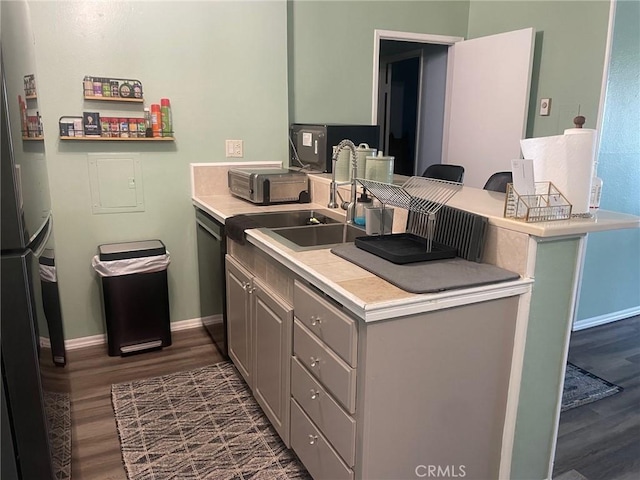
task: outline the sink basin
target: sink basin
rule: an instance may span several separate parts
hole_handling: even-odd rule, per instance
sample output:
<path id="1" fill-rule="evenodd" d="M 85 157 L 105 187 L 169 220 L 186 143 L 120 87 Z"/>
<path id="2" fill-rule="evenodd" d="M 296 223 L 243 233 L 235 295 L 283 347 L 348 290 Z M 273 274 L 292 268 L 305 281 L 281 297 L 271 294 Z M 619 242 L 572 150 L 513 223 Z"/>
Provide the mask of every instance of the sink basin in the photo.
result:
<path id="1" fill-rule="evenodd" d="M 267 212 L 251 214 L 246 214 L 263 227 L 270 228 L 294 227 L 303 226 L 313 226 L 323 224 L 333 224 L 342 223 L 343 221 L 331 217 L 327 214 L 333 213 L 328 210 L 318 209 L 314 210 L 304 210 L 273 212 Z"/>
<path id="2" fill-rule="evenodd" d="M 348 242 L 354 242 L 356 237 L 367 235 L 364 230 L 353 225 L 341 224 L 328 224 L 324 225 L 313 225 L 284 228 L 273 228 L 267 231 L 275 239 L 295 250 L 306 250 L 324 248 L 329 248 L 332 246 Z"/>

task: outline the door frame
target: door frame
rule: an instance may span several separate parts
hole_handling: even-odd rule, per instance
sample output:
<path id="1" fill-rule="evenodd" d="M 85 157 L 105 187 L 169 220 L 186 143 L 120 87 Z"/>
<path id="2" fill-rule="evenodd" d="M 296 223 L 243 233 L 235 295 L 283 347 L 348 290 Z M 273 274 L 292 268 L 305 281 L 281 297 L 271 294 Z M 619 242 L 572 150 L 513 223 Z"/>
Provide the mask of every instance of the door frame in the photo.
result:
<path id="1" fill-rule="evenodd" d="M 380 44 L 382 40 L 390 40 L 419 43 L 443 45 L 451 46 L 460 41 L 464 41 L 464 37 L 414 33 L 410 32 L 386 30 L 374 29 L 373 67 L 372 77 L 373 79 L 372 88 L 372 124 L 376 125 L 378 120 L 378 108 L 379 70 L 380 66 L 379 62 Z M 447 91 L 447 97 L 450 92 Z"/>

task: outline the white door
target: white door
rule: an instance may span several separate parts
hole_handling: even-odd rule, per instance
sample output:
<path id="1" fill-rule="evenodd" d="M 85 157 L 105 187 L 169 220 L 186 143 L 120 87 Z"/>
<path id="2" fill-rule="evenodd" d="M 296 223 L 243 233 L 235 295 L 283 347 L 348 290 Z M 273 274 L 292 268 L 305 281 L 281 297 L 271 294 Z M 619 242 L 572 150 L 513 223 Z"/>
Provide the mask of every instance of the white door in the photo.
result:
<path id="1" fill-rule="evenodd" d="M 533 28 L 520 30 L 454 43 L 449 58 L 447 86 L 447 106 L 443 142 L 443 163 L 463 165 L 465 169 L 464 185 L 481 189 L 491 174 L 500 171 L 511 170 L 510 160 L 520 158 L 520 139 L 524 138 L 528 108 L 535 32 Z"/>

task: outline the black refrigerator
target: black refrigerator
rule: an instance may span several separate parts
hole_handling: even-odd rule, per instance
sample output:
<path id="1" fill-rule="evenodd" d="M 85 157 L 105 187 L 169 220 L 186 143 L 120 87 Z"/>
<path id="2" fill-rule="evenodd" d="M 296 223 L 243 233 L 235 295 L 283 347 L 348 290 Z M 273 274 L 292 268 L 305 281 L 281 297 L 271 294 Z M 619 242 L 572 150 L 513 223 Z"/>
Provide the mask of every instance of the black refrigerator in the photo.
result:
<path id="1" fill-rule="evenodd" d="M 15 138 L 16 127 L 10 128 L 15 120 L 9 100 L 17 103 L 17 98 L 8 98 L 4 65 L 2 65 L 1 196 L 1 262 L 0 266 L 1 286 L 0 346 L 2 379 L 1 408 L 1 475 L 2 480 L 21 479 L 54 479 L 54 472 L 44 399 L 46 388 L 42 362 L 52 363 L 51 355 L 41 348 L 42 338 L 49 337 L 43 294 L 43 281 L 41 277 L 41 261 L 46 259 L 45 251 L 50 243 L 52 226 L 47 170 L 44 152 L 33 151 L 25 153 L 21 144 L 18 152 L 14 147 L 22 138 Z"/>

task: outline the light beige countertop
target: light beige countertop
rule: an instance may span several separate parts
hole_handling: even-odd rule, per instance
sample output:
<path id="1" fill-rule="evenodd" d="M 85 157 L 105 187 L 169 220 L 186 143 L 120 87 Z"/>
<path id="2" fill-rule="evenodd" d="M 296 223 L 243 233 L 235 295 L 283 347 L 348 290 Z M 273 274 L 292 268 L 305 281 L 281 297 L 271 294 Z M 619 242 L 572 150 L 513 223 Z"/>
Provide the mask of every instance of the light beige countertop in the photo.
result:
<path id="1" fill-rule="evenodd" d="M 329 248 L 300 251 L 294 251 L 271 237 L 262 229 L 253 229 L 246 232 L 247 241 L 263 251 L 299 276 L 320 289 L 364 321 L 368 322 L 392 318 L 526 293 L 530 290 L 531 279 L 522 279 L 478 287 L 459 289 L 427 294 L 416 294 L 404 291 L 364 269 L 333 254 Z M 254 205 L 244 200 L 228 195 L 193 196 L 193 204 L 208 213 L 222 223 L 232 215 L 270 211 L 286 211 L 306 209 L 325 209 L 325 206 L 316 204 L 294 204 L 263 206 Z"/>
<path id="2" fill-rule="evenodd" d="M 530 290 L 533 279 L 526 278 L 479 287 L 459 289 L 427 294 L 413 294 L 400 289 L 362 268 L 331 253 L 330 248 L 301 251 L 294 251 L 276 240 L 260 228 L 246 231 L 247 240 L 299 276 L 320 289 L 365 321 L 374 321 L 525 293 Z M 548 238 L 578 235 L 599 231 L 640 227 L 640 217 L 600 210 L 591 218 L 574 218 L 567 220 L 531 223 L 503 217 L 505 195 L 464 186 L 448 203 L 448 205 L 487 217 L 490 224 L 501 231 L 509 231 L 525 240 L 527 235 Z M 192 203 L 222 223 L 233 215 L 271 211 L 284 211 L 314 209 L 326 209 L 326 192 L 330 179 L 329 174 L 309 175 L 311 195 L 319 203 L 259 206 L 230 195 L 226 186 L 226 165 L 193 164 L 192 169 Z M 523 273 L 523 268 L 509 268 L 509 263 L 501 260 L 509 269 Z M 515 239 L 509 240 L 509 233 L 505 232 L 507 243 L 516 245 Z M 395 183 L 402 184 L 404 178 L 397 178 Z M 343 215 L 343 211 L 336 208 L 335 213 Z M 503 251 L 504 246 L 492 249 Z M 488 263 L 494 263 L 494 257 Z"/>

